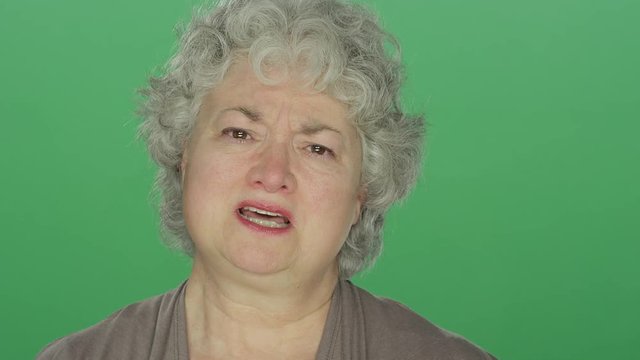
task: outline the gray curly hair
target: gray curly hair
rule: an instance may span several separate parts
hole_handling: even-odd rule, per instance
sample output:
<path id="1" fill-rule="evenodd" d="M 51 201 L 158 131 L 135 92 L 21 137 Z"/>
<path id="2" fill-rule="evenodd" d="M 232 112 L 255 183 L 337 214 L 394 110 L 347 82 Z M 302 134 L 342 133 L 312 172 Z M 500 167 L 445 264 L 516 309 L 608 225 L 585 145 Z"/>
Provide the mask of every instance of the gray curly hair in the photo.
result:
<path id="1" fill-rule="evenodd" d="M 141 91 L 145 98 L 140 110 L 143 120 L 139 133 L 146 141 L 150 155 L 159 166 L 155 186 L 162 193 L 160 210 L 164 239 L 167 244 L 192 256 L 195 250 L 183 218 L 181 176 L 177 170 L 181 161 L 185 143 L 190 135 L 204 95 L 221 82 L 230 65 L 239 58 L 248 58 L 258 78 L 266 84 L 277 83 L 265 75 L 273 66 L 285 71 L 295 70 L 297 76 L 316 91 L 323 92 L 345 104 L 360 137 L 363 151 L 361 184 L 366 194 L 359 221 L 352 228 L 338 256 L 340 276 L 347 279 L 372 264 L 381 251 L 384 216 L 391 205 L 405 196 L 415 184 L 420 168 L 423 139 L 423 117 L 405 115 L 400 107 L 399 90 L 402 80 L 399 46 L 394 38 L 382 30 L 374 16 L 362 6 L 335 0 L 222 0 L 212 9 L 198 10 L 181 37 L 179 49 L 167 65 L 164 75 L 151 78 L 147 87 Z"/>

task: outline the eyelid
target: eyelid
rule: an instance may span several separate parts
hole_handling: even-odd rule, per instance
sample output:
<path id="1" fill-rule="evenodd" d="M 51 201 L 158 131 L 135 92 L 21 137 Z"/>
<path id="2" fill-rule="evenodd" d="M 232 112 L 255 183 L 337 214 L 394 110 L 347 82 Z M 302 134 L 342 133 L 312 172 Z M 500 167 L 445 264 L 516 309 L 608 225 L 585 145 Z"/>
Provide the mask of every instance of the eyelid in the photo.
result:
<path id="1" fill-rule="evenodd" d="M 252 140 L 254 137 L 250 131 L 246 129 L 237 127 L 226 127 L 221 131 L 221 135 L 229 137 L 232 140 L 239 142 L 244 142 L 250 140 Z M 233 136 L 233 132 L 242 132 L 246 134 L 246 138 L 237 138 Z"/>
<path id="2" fill-rule="evenodd" d="M 310 143 L 312 144 L 308 144 L 305 148 L 309 148 L 309 152 L 311 156 L 325 157 L 336 158 L 336 154 L 335 151 L 327 146 L 321 144 L 315 143 Z M 321 147 L 325 152 L 326 153 L 320 154 L 316 153 L 311 149 L 316 146 Z"/>

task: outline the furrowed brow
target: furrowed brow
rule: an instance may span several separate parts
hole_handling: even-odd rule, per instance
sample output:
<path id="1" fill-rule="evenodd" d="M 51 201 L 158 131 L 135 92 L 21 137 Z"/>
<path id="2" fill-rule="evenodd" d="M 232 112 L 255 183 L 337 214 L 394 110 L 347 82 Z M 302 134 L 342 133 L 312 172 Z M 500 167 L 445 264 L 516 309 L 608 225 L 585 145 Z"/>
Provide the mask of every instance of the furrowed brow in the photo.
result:
<path id="1" fill-rule="evenodd" d="M 224 110 L 224 112 L 229 111 L 237 111 L 241 113 L 251 120 L 257 122 L 257 121 L 261 121 L 263 117 L 261 113 L 253 109 L 242 106 L 237 106 L 239 107 L 234 107 Z"/>
<path id="2" fill-rule="evenodd" d="M 338 130 L 325 124 L 323 124 L 318 122 L 314 122 L 310 124 L 306 124 L 302 126 L 301 132 L 306 135 L 311 135 L 324 131 L 329 131 L 334 132 L 342 137 L 342 133 Z"/>

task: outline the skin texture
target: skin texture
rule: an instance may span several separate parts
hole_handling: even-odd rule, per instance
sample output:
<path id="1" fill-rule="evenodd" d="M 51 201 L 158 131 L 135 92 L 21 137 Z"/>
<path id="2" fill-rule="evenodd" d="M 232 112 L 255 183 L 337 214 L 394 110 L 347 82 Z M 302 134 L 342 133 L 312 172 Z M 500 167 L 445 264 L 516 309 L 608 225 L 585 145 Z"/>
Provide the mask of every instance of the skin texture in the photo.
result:
<path id="1" fill-rule="evenodd" d="M 344 105 L 327 95 L 314 93 L 290 80 L 275 86 L 264 85 L 256 77 L 246 61 L 239 61 L 230 68 L 222 83 L 206 96 L 200 109 L 196 125 L 185 149 L 182 162 L 184 215 L 187 227 L 196 247 L 193 270 L 187 286 L 186 301 L 189 345 L 192 358 L 313 358 L 321 336 L 332 293 L 338 278 L 337 255 L 351 227 L 358 219 L 363 197 L 360 186 L 361 166 L 361 147 L 356 129 L 347 118 Z M 238 215 L 238 207 L 248 205 L 288 215 L 290 225 L 279 229 L 250 225 Z"/>

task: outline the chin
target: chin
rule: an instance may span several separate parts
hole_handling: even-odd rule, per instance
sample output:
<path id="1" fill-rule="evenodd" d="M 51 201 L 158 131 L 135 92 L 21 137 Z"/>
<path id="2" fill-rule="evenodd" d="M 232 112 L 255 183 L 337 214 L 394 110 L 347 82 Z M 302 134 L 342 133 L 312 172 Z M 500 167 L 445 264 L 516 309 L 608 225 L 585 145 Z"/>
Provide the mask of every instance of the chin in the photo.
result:
<path id="1" fill-rule="evenodd" d="M 281 252 L 270 250 L 251 248 L 239 248 L 227 255 L 227 259 L 231 264 L 237 268 L 250 273 L 258 275 L 265 275 L 274 274 L 285 270 L 290 267 L 291 263 L 290 257 L 286 256 Z"/>

